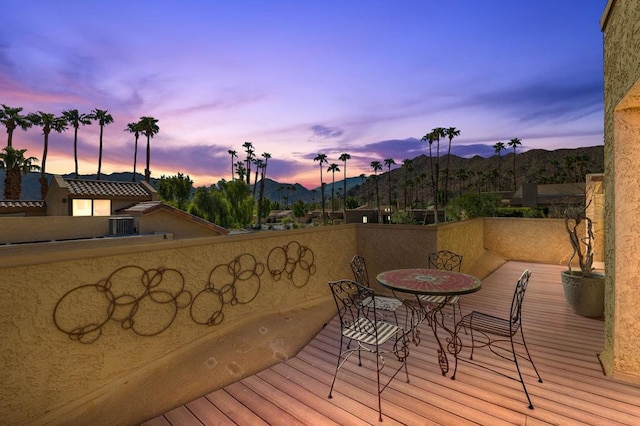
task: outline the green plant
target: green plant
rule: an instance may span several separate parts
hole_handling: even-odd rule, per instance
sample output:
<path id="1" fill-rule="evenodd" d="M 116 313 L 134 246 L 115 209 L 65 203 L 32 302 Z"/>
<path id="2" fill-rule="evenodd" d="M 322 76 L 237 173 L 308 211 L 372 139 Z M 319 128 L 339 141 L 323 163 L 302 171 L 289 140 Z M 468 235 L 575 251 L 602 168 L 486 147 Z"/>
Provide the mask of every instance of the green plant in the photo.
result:
<path id="1" fill-rule="evenodd" d="M 543 218 L 544 214 L 542 210 L 537 208 L 525 207 L 499 207 L 496 212 L 496 216 L 501 217 L 512 217 L 535 218 Z"/>
<path id="2" fill-rule="evenodd" d="M 501 202 L 499 195 L 492 193 L 466 193 L 452 199 L 445 209 L 448 217 L 454 220 L 461 220 L 479 217 L 491 217 L 495 216 Z"/>
<path id="3" fill-rule="evenodd" d="M 415 222 L 414 218 L 413 217 L 410 213 L 405 210 L 400 210 L 402 211 L 397 211 L 392 214 L 391 217 L 391 223 L 396 224 L 414 224 Z"/>

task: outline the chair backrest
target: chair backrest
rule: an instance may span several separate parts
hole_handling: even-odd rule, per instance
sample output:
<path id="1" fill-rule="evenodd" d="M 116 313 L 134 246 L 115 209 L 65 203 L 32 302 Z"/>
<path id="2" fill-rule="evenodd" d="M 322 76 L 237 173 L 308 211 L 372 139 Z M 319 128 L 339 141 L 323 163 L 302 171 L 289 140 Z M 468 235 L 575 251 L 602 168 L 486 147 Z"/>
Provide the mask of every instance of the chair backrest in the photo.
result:
<path id="1" fill-rule="evenodd" d="M 439 250 L 441 251 L 433 252 L 428 254 L 428 262 L 429 268 L 433 268 L 442 270 L 455 271 L 460 272 L 463 256 L 447 250 Z"/>
<path id="2" fill-rule="evenodd" d="M 510 323 L 511 321 L 511 332 L 513 333 L 518 330 L 521 325 L 522 314 L 521 316 L 523 299 L 526 291 L 531 273 L 528 269 L 525 269 L 518 280 L 515 288 L 511 306 Z"/>
<path id="3" fill-rule="evenodd" d="M 366 287 L 370 287 L 369 279 L 365 261 L 364 258 L 358 255 L 355 255 L 350 262 L 351 267 L 353 272 L 355 281 Z"/>
<path id="4" fill-rule="evenodd" d="M 342 329 L 358 327 L 358 331 L 375 335 L 375 327 L 371 327 L 376 321 L 375 303 L 364 303 L 374 297 L 374 291 L 370 288 L 351 280 L 344 279 L 342 280 L 328 282 L 337 307 Z"/>

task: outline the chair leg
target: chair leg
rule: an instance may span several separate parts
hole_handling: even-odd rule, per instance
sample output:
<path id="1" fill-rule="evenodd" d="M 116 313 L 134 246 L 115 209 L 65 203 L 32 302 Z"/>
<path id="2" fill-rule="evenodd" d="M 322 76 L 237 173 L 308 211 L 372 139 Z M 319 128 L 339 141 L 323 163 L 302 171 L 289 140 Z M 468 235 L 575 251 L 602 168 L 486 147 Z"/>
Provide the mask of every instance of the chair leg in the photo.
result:
<path id="1" fill-rule="evenodd" d="M 456 323 L 455 325 L 454 332 L 454 354 L 455 362 L 453 374 L 452 373 L 451 379 L 454 380 L 456 375 L 458 363 L 458 356 L 460 352 L 462 349 L 462 344 L 460 340 L 460 344 L 461 345 L 460 349 L 457 348 L 459 340 L 457 336 L 459 329 L 460 325 Z"/>
<path id="2" fill-rule="evenodd" d="M 334 378 L 333 378 L 329 393 L 328 398 L 332 398 L 332 392 L 337 376 L 338 369 L 340 368 L 341 358 L 342 358 L 343 338 L 341 334 L 340 341 L 340 347 L 337 359 L 336 369 L 334 374 Z"/>
<path id="3" fill-rule="evenodd" d="M 524 336 L 522 327 L 520 327 L 521 336 L 523 344 L 524 347 L 527 355 L 527 359 L 529 360 L 535 371 L 537 375 L 539 384 L 540 383 L 544 383 L 537 369 L 529 352 L 526 343 Z"/>
<path id="4" fill-rule="evenodd" d="M 383 421 L 382 417 L 381 406 L 381 395 L 380 374 L 380 370 L 379 363 L 380 359 L 379 350 L 377 346 L 376 347 L 375 355 L 376 359 L 377 381 L 377 391 L 378 401 L 379 417 L 379 421 L 381 422 Z"/>
<path id="5" fill-rule="evenodd" d="M 529 404 L 528 408 L 530 409 L 534 409 L 534 407 L 532 403 L 529 395 L 523 378 L 520 370 L 519 365 L 517 358 L 518 358 L 513 340 L 513 337 L 510 338 L 511 344 L 513 357 L 519 377 L 521 383 Z"/>
<path id="6" fill-rule="evenodd" d="M 464 317 L 463 316 L 461 309 L 461 305 L 459 300 L 457 304 L 459 315 L 460 313 L 460 318 Z M 465 334 L 468 334 L 466 327 L 463 323 L 463 327 Z M 454 324 L 455 322 L 455 306 L 453 307 L 454 311 Z"/>

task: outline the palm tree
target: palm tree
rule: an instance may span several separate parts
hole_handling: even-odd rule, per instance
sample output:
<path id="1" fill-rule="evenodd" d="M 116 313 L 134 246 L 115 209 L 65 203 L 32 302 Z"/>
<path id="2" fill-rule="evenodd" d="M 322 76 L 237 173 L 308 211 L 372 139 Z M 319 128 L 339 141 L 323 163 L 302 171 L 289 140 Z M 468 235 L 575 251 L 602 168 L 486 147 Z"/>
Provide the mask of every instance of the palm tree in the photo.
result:
<path id="1" fill-rule="evenodd" d="M 498 156 L 498 191 L 501 191 L 502 186 L 501 185 L 501 154 L 500 154 L 502 150 L 506 149 L 506 145 L 502 142 L 498 142 L 492 146 L 494 150 Z"/>
<path id="2" fill-rule="evenodd" d="M 403 188 L 404 188 L 404 207 L 406 211 L 408 204 L 408 196 L 407 191 L 409 187 L 409 182 L 411 179 L 411 173 L 413 170 L 413 160 L 409 159 L 404 159 L 403 161 L 403 165 L 405 168 L 405 176 Z"/>
<path id="3" fill-rule="evenodd" d="M 92 121 L 89 114 L 80 114 L 77 109 L 65 110 L 61 113 L 66 122 L 74 128 L 74 153 L 75 173 L 75 177 L 77 180 L 79 176 L 78 171 L 77 139 L 78 131 L 80 125 L 90 125 Z M 135 173 L 135 161 L 134 163 L 134 175 Z M 136 147 L 137 145 L 137 134 L 136 136 Z"/>
<path id="4" fill-rule="evenodd" d="M 278 203 L 279 203 L 281 207 L 279 208 L 282 209 L 283 207 L 282 195 L 281 192 L 282 192 L 286 189 L 285 188 L 283 185 L 279 185 L 276 190 L 278 195 Z"/>
<path id="5" fill-rule="evenodd" d="M 295 202 L 295 194 L 297 190 L 297 188 L 294 183 L 294 185 L 289 185 L 289 189 L 291 193 L 291 205 L 292 207 Z"/>
<path id="6" fill-rule="evenodd" d="M 470 177 L 470 172 L 466 169 L 461 168 L 457 170 L 455 175 L 459 182 L 459 195 L 462 195 L 463 191 L 463 185 Z"/>
<path id="7" fill-rule="evenodd" d="M 347 160 L 351 159 L 351 158 L 350 154 L 346 153 L 344 153 L 340 155 L 339 160 L 344 162 L 343 177 L 344 177 L 343 182 L 343 210 L 346 210 L 347 182 L 347 177 L 346 173 L 347 167 Z M 346 217 L 346 212 L 345 214 L 345 219 Z"/>
<path id="8" fill-rule="evenodd" d="M 332 181 L 331 196 L 332 208 L 332 212 L 335 212 L 335 201 L 334 197 L 335 187 L 335 171 L 339 172 L 340 170 L 337 164 L 333 163 L 328 167 L 327 172 L 332 172 Z"/>
<path id="9" fill-rule="evenodd" d="M 577 173 L 576 178 L 576 182 L 577 182 L 584 179 L 586 166 L 588 165 L 589 161 L 590 160 L 588 155 L 582 154 L 581 155 L 577 155 L 575 158 Z"/>
<path id="10" fill-rule="evenodd" d="M 101 168 L 102 159 L 103 141 L 103 132 L 104 126 L 114 122 L 113 117 L 109 114 L 107 110 L 94 109 L 89 116 L 92 120 L 98 121 L 100 127 L 99 152 L 98 170 L 97 175 L 97 180 L 100 180 Z"/>
<path id="11" fill-rule="evenodd" d="M 124 131 L 134 134 L 135 139 L 134 148 L 134 154 L 133 171 L 132 182 L 135 182 L 136 178 L 137 157 L 138 147 L 138 142 L 140 134 L 142 130 L 141 125 L 141 121 L 128 123 Z M 76 162 L 76 179 L 77 177 L 77 160 Z M 77 133 L 77 127 L 76 130 Z"/>
<path id="12" fill-rule="evenodd" d="M 319 162 L 320 170 L 320 184 L 321 188 L 322 206 L 322 221 L 324 224 L 325 216 L 325 197 L 323 181 L 322 176 L 323 164 L 328 162 L 326 154 L 320 153 L 319 153 L 314 157 L 313 161 L 317 161 Z"/>
<path id="13" fill-rule="evenodd" d="M 148 184 L 150 181 L 150 139 L 154 137 L 159 131 L 159 127 L 157 124 L 159 120 L 149 116 L 143 116 L 140 120 L 140 126 L 142 133 L 146 136 L 147 140 L 146 149 L 146 159 L 145 180 Z"/>
<path id="14" fill-rule="evenodd" d="M 231 172 L 232 182 L 235 178 L 234 167 L 234 158 L 237 157 L 237 152 L 234 150 L 229 149 L 228 152 L 231 156 Z"/>
<path id="15" fill-rule="evenodd" d="M 13 108 L 1 103 L 2 108 L 0 111 L 0 121 L 6 128 L 8 139 L 7 146 L 12 147 L 12 143 L 13 131 L 18 127 L 25 131 L 33 125 L 27 116 L 19 113 L 24 109 L 21 107 Z"/>
<path id="16" fill-rule="evenodd" d="M 263 162 L 262 160 L 258 158 L 253 158 L 252 162 L 255 166 L 255 175 L 254 179 L 253 192 L 252 194 L 255 200 L 257 188 L 257 183 L 259 176 L 259 174 L 263 166 Z"/>
<path id="17" fill-rule="evenodd" d="M 370 163 L 370 165 L 374 171 L 375 180 L 376 194 L 377 215 L 378 219 L 378 224 L 380 221 L 380 210 L 379 189 L 377 172 L 382 170 L 382 166 L 380 162 L 378 161 L 374 161 Z"/>
<path id="18" fill-rule="evenodd" d="M 452 139 L 460 135 L 461 131 L 453 127 L 451 127 L 444 130 L 445 135 L 448 137 L 448 146 L 446 167 L 445 184 L 445 200 L 444 198 L 445 205 L 448 201 L 449 195 L 449 177 L 450 157 L 450 153 L 451 149 Z"/>
<path id="19" fill-rule="evenodd" d="M 0 168 L 6 171 L 5 177 L 4 194 L 4 199 L 11 200 L 16 200 L 20 199 L 22 186 L 22 176 L 32 171 L 36 171 L 40 168 L 32 163 L 38 162 L 35 157 L 24 157 L 26 149 L 17 150 L 10 146 L 6 146 L 0 154 Z"/>
<path id="20" fill-rule="evenodd" d="M 362 191 L 360 192 L 363 194 L 362 197 L 362 203 L 365 204 L 367 203 L 366 193 L 364 185 L 365 185 L 365 181 L 367 177 L 364 173 L 363 173 L 359 175 L 359 177 L 361 180 Z"/>
<path id="21" fill-rule="evenodd" d="M 29 120 L 36 126 L 42 127 L 44 138 L 44 147 L 40 171 L 41 199 L 45 199 L 48 188 L 48 184 L 45 173 L 46 173 L 46 162 L 48 150 L 49 135 L 52 130 L 59 133 L 64 132 L 67 128 L 67 123 L 64 117 L 62 116 L 57 117 L 50 113 L 40 111 L 37 113 L 33 113 L 28 115 Z"/>
<path id="22" fill-rule="evenodd" d="M 384 162 L 388 169 L 388 202 L 390 210 L 391 208 L 391 203 L 392 205 L 391 196 L 391 175 L 390 173 L 391 169 L 391 165 L 392 165 L 396 164 L 393 158 L 388 158 L 384 160 Z"/>
<path id="23" fill-rule="evenodd" d="M 513 159 L 513 174 L 514 188 L 514 192 L 517 188 L 516 169 L 516 150 L 517 146 L 521 145 L 522 143 L 520 139 L 518 138 L 513 138 L 508 142 L 508 146 L 513 147 L 514 156 Z"/>
<path id="24" fill-rule="evenodd" d="M 429 155 L 431 174 L 432 189 L 434 205 L 434 223 L 438 224 L 438 198 L 439 168 L 439 144 L 440 138 L 445 136 L 445 128 L 437 127 L 422 137 L 421 141 L 428 141 L 429 145 Z M 435 169 L 433 163 L 432 146 L 433 142 L 437 142 L 436 154 Z M 426 223 L 426 210 L 425 212 L 425 225 Z"/>
<path id="25" fill-rule="evenodd" d="M 264 159 L 261 171 L 261 182 L 259 195 L 258 210 L 258 228 L 262 227 L 261 226 L 261 219 L 263 212 L 264 193 L 266 173 L 267 166 L 269 157 L 270 159 L 272 154 L 265 152 L 261 155 Z"/>
<path id="26" fill-rule="evenodd" d="M 239 178 L 239 180 L 244 181 L 245 176 L 246 172 L 245 165 L 244 167 L 244 162 L 240 161 L 239 161 L 237 162 L 236 163 L 236 173 L 238 174 Z"/>
<path id="27" fill-rule="evenodd" d="M 247 154 L 245 162 L 246 162 L 246 181 L 247 185 L 250 185 L 251 169 L 251 163 L 254 155 L 254 151 L 252 142 L 247 141 L 243 143 L 243 147 L 244 147 Z"/>

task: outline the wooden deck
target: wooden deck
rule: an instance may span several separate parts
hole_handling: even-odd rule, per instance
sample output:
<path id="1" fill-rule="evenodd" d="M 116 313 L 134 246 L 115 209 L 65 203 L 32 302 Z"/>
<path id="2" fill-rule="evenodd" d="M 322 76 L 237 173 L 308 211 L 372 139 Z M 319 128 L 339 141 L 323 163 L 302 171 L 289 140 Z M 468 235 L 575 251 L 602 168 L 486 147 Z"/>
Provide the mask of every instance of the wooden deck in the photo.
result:
<path id="1" fill-rule="evenodd" d="M 450 380 L 451 372 L 444 378 L 437 364 L 434 338 L 426 324 L 421 325 L 422 341 L 418 347 L 412 345 L 409 360 L 410 384 L 400 374 L 382 394 L 383 424 L 428 425 L 432 424 L 457 425 L 473 424 L 492 425 L 510 424 L 527 425 L 555 424 L 566 425 L 640 425 L 640 387 L 611 380 L 603 374 L 597 355 L 603 349 L 603 321 L 580 317 L 572 313 L 564 300 L 560 277 L 561 266 L 509 262 L 484 280 L 482 291 L 461 298 L 463 313 L 475 309 L 504 316 L 508 311 L 515 282 L 525 268 L 531 269 L 532 275 L 523 306 L 523 323 L 529 349 L 545 383 L 538 383 L 530 366 L 524 365 L 525 380 L 535 409 L 529 410 L 521 384 L 465 363 L 459 365 L 456 380 Z M 347 425 L 378 424 L 377 401 L 375 393 L 375 372 L 366 366 L 360 367 L 350 360 L 339 374 L 332 399 L 327 398 L 334 371 L 339 342 L 339 325 L 335 318 L 296 357 L 220 390 L 211 393 L 144 423 L 144 425 Z M 480 351 L 474 356 L 508 372 L 513 370 L 513 364 L 498 358 L 486 351 Z"/>

